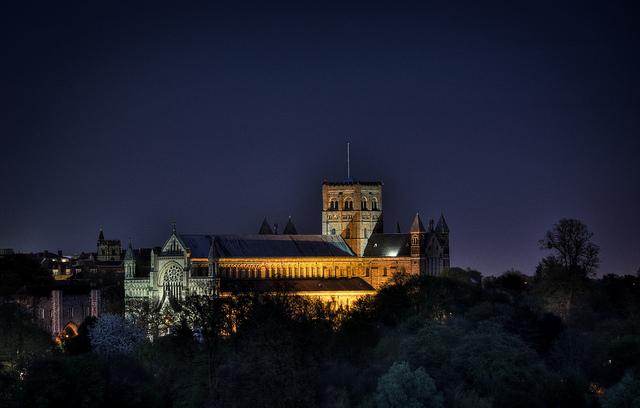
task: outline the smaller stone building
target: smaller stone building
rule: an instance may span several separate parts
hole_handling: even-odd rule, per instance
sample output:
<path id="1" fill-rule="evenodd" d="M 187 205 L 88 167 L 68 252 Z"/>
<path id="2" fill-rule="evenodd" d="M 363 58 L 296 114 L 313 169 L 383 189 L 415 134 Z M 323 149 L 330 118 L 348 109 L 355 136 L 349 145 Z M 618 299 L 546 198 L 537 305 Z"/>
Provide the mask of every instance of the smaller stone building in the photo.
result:
<path id="1" fill-rule="evenodd" d="M 35 292 L 17 296 L 17 302 L 32 312 L 34 319 L 41 328 L 51 334 L 54 339 L 67 335 L 76 335 L 78 328 L 86 318 L 90 316 L 97 317 L 104 313 L 104 308 L 101 290 L 86 284 L 69 281 L 70 282 L 57 282 L 51 287 L 45 290 L 40 288 Z"/>

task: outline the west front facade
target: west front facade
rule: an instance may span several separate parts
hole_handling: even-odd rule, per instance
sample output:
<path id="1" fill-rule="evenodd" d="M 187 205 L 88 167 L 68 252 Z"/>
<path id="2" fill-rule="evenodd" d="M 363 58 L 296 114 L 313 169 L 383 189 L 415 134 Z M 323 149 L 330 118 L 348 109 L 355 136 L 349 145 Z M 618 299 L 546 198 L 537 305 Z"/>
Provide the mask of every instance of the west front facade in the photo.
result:
<path id="1" fill-rule="evenodd" d="M 430 221 L 426 229 L 417 213 L 408 232 L 385 233 L 383 227 L 382 182 L 325 182 L 322 186 L 322 235 L 299 235 L 290 218 L 281 235 L 265 219 L 257 235 L 180 234 L 174 227 L 169 237 L 161 247 L 136 250 L 129 244 L 124 259 L 125 285 L 125 299 L 147 299 L 160 308 L 169 306 L 172 300 L 179 300 L 190 294 L 225 296 L 246 292 L 271 292 L 284 290 L 288 293 L 316 298 L 335 306 L 349 307 L 357 298 L 374 293 L 397 273 L 411 274 L 436 275 L 449 266 L 449 229 L 443 215 L 437 223 Z"/>

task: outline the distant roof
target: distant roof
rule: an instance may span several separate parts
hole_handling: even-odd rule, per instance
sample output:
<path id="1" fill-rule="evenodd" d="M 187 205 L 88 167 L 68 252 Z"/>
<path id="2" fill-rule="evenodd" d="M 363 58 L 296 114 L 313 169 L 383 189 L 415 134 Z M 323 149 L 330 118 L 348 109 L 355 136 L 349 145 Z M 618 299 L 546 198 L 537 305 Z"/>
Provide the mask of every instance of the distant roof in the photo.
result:
<path id="1" fill-rule="evenodd" d="M 190 251 L 193 258 L 208 258 L 212 237 L 214 241 L 216 253 L 223 258 L 287 257 L 307 257 L 338 256 L 350 257 L 355 256 L 341 236 L 317 235 L 254 235 L 179 235 Z"/>
<path id="2" fill-rule="evenodd" d="M 222 292 L 240 293 L 245 292 L 256 292 L 260 293 L 284 291 L 285 292 L 304 292 L 353 291 L 373 291 L 376 289 L 360 278 L 331 278 L 329 279 L 280 279 L 276 280 L 268 279 L 255 279 L 251 280 L 247 279 L 231 280 L 222 279 L 220 282 L 220 288 Z"/>
<path id="3" fill-rule="evenodd" d="M 369 239 L 363 255 L 365 257 L 385 257 L 406 256 L 410 256 L 410 234 L 394 233 L 380 233 L 378 234 L 372 234 Z"/>

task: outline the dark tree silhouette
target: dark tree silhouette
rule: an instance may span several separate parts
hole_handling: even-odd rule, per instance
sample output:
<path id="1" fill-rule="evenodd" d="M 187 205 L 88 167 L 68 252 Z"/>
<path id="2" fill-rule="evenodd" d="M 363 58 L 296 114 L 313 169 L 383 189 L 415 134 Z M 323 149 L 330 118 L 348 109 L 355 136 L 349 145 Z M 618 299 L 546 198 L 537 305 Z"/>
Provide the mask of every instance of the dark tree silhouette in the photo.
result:
<path id="1" fill-rule="evenodd" d="M 539 241 L 541 249 L 551 250 L 553 252 L 552 256 L 565 270 L 574 272 L 580 272 L 586 275 L 592 274 L 599 265 L 599 247 L 592 242 L 593 233 L 588 230 L 587 226 L 580 221 L 575 219 L 562 219 L 555 224 L 552 230 L 548 231 L 543 239 Z"/>

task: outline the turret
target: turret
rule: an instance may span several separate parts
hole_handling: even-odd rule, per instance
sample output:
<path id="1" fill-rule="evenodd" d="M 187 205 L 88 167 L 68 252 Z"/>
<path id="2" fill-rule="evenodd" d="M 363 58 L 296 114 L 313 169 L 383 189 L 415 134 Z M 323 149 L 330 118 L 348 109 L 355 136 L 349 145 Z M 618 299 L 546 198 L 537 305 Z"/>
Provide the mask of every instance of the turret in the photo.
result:
<path id="1" fill-rule="evenodd" d="M 411 243 L 411 257 L 417 257 L 421 256 L 425 252 L 422 250 L 424 242 L 424 239 L 426 231 L 420 217 L 419 213 L 416 213 L 412 225 L 410 229 Z"/>
<path id="2" fill-rule="evenodd" d="M 437 224 L 436 228 L 436 232 L 440 234 L 448 234 L 449 232 L 449 228 L 447 224 L 443 214 L 442 213 Z"/>
<path id="3" fill-rule="evenodd" d="M 262 235 L 269 235 L 273 234 L 273 231 L 266 217 L 265 217 L 262 223 L 258 233 Z"/>
<path id="4" fill-rule="evenodd" d="M 283 234 L 288 235 L 297 235 L 297 231 L 291 219 L 291 217 L 289 217 L 288 221 L 283 231 Z"/>
<path id="5" fill-rule="evenodd" d="M 435 229 L 437 239 L 439 244 L 442 249 L 442 269 L 450 268 L 450 260 L 449 237 L 449 228 L 447 223 L 443 214 L 441 214 Z"/>

